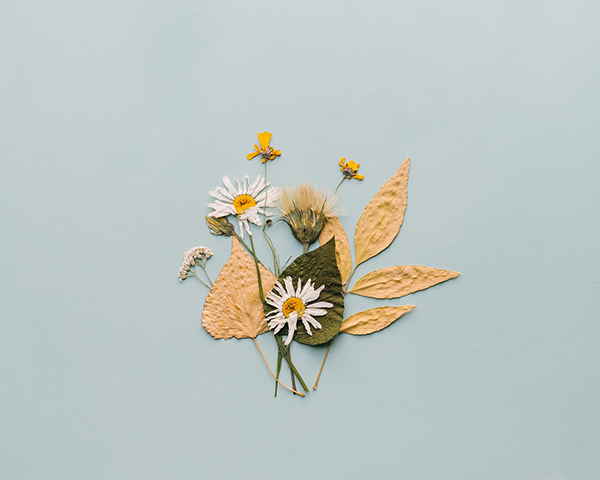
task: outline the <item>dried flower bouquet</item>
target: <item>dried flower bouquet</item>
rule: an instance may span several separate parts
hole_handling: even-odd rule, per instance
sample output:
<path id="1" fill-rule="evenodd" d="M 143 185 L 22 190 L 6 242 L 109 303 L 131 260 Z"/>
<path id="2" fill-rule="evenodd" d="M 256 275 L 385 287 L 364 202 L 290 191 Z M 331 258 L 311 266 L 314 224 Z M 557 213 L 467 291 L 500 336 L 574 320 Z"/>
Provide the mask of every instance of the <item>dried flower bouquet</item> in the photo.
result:
<path id="1" fill-rule="evenodd" d="M 270 145 L 271 132 L 258 133 L 258 142 L 247 156 L 248 161 L 259 156 L 264 166 L 264 177 L 259 175 L 251 182 L 249 175 L 233 182 L 225 175 L 223 185 L 210 192 L 215 201 L 207 205 L 213 210 L 206 217 L 207 226 L 213 235 L 232 237 L 232 253 L 213 284 L 204 266 L 213 253 L 207 247 L 196 247 L 186 252 L 179 273 L 179 281 L 195 275 L 209 290 L 204 306 L 202 324 L 209 334 L 218 339 L 252 338 L 275 382 L 275 396 L 278 384 L 301 396 L 310 390 L 292 361 L 290 350 L 293 341 L 307 345 L 329 344 L 312 389 L 316 388 L 333 340 L 338 333 L 365 335 L 380 331 L 414 308 L 414 305 L 386 306 L 369 309 L 344 318 L 344 300 L 347 293 L 379 299 L 398 298 L 430 287 L 458 276 L 457 272 L 416 265 L 390 266 L 366 274 L 349 287 L 357 267 L 387 248 L 397 236 L 403 221 L 407 198 L 407 187 L 410 159 L 406 160 L 366 206 L 357 223 L 354 236 L 355 258 L 353 263 L 349 242 L 339 219 L 337 191 L 345 180 L 364 180 L 358 173 L 360 164 L 342 157 L 338 163 L 343 176 L 333 194 L 322 191 L 307 183 L 279 189 L 270 186 L 267 180 L 267 165 L 282 154 Z M 287 266 L 281 264 L 274 244 L 267 232 L 267 225 L 273 224 L 271 217 L 288 225 L 294 238 L 303 245 L 303 253 Z M 271 330 L 278 345 L 277 368 L 273 373 L 255 338 Z M 272 265 L 268 268 L 257 258 L 252 228 L 259 229 L 272 254 Z M 290 370 L 292 383 L 288 387 L 279 378 L 284 359 Z M 238 229 L 229 221 L 229 217 L 237 217 Z M 318 240 L 320 246 L 310 251 L 309 246 Z M 201 266 L 205 280 L 197 273 L 196 266 Z M 302 389 L 296 386 L 297 379 Z"/>

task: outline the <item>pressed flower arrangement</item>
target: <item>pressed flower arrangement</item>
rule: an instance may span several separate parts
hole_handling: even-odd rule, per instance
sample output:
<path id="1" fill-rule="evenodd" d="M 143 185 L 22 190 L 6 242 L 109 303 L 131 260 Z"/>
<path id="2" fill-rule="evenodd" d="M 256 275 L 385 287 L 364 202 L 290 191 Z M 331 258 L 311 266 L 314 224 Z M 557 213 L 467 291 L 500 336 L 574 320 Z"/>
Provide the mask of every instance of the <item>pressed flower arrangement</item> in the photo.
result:
<path id="1" fill-rule="evenodd" d="M 359 265 L 382 252 L 393 242 L 401 227 L 406 207 L 410 159 L 406 160 L 366 206 L 357 223 L 354 236 L 355 258 L 353 262 L 348 238 L 338 217 L 336 192 L 345 180 L 364 180 L 358 173 L 360 164 L 342 157 L 338 164 L 343 176 L 333 194 L 317 189 L 308 183 L 276 189 L 267 182 L 267 165 L 282 154 L 270 145 L 272 133 L 258 133 L 258 142 L 247 156 L 248 161 L 259 156 L 264 166 L 264 177 L 259 175 L 251 182 L 249 175 L 233 182 L 225 175 L 223 185 L 210 192 L 215 201 L 207 205 L 212 209 L 205 218 L 211 234 L 232 238 L 232 253 L 213 284 L 204 266 L 213 253 L 207 247 L 194 247 L 186 253 L 178 275 L 180 281 L 195 275 L 209 290 L 204 304 L 202 324 L 208 333 L 217 339 L 252 338 L 275 382 L 275 396 L 278 384 L 301 396 L 310 390 L 290 357 L 292 342 L 308 345 L 328 345 L 313 387 L 316 388 L 334 337 L 339 334 L 366 335 L 382 330 L 414 308 L 414 305 L 376 307 L 344 317 L 344 300 L 347 293 L 379 299 L 399 298 L 456 277 L 459 273 L 430 267 L 411 265 L 385 267 L 366 274 L 350 287 L 353 275 Z M 273 224 L 271 217 L 288 225 L 293 237 L 303 245 L 303 253 L 287 266 L 281 265 L 275 246 L 267 232 L 267 225 Z M 273 373 L 255 338 L 271 330 L 278 346 L 277 367 Z M 256 254 L 254 236 L 260 231 L 272 254 L 271 266 L 261 261 Z M 291 372 L 291 386 L 285 385 L 279 378 L 284 359 Z M 229 217 L 237 217 L 238 229 L 229 221 Z M 310 245 L 317 241 L 321 245 L 309 251 Z M 205 280 L 198 273 L 196 266 L 201 266 Z"/>

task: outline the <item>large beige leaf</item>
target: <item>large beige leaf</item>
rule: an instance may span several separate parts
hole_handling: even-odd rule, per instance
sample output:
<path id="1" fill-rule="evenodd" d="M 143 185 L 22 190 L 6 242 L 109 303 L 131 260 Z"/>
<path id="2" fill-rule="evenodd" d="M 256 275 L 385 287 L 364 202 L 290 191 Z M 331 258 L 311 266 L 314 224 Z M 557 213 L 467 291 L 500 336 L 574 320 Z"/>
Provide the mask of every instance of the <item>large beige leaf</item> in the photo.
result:
<path id="1" fill-rule="evenodd" d="M 357 313 L 351 316 L 343 322 L 340 332 L 356 335 L 364 335 L 376 332 L 385 328 L 402 316 L 416 307 L 415 305 L 403 305 L 405 306 L 394 307 L 390 306 L 378 307 Z"/>
<path id="2" fill-rule="evenodd" d="M 333 237 L 335 236 L 336 241 L 335 242 L 336 247 L 335 251 L 336 259 L 341 276 L 343 286 L 347 281 L 352 269 L 352 259 L 348 239 L 339 219 L 335 217 L 328 218 L 322 231 L 319 237 L 320 244 L 323 245 Z"/>
<path id="3" fill-rule="evenodd" d="M 202 324 L 209 334 L 216 338 L 254 338 L 268 330 L 264 315 L 262 302 L 259 295 L 256 268 L 253 258 L 245 252 L 237 239 L 232 236 L 232 252 L 229 259 L 222 269 L 205 300 Z M 272 289 L 276 281 L 276 277 L 264 267 L 260 265 L 261 278 L 265 294 Z"/>
<path id="4" fill-rule="evenodd" d="M 405 265 L 403 266 L 396 266 L 386 267 L 367 274 L 358 280 L 350 291 L 352 293 L 363 296 L 381 299 L 388 298 L 398 298 L 430 287 L 461 275 L 457 272 L 449 271 L 424 266 L 412 265 Z"/>
<path id="5" fill-rule="evenodd" d="M 389 246 L 399 232 L 403 220 L 407 199 L 407 186 L 410 163 L 410 158 L 403 163 L 399 169 L 383 186 L 364 209 L 358 221 L 355 232 L 356 266 L 379 253 Z"/>

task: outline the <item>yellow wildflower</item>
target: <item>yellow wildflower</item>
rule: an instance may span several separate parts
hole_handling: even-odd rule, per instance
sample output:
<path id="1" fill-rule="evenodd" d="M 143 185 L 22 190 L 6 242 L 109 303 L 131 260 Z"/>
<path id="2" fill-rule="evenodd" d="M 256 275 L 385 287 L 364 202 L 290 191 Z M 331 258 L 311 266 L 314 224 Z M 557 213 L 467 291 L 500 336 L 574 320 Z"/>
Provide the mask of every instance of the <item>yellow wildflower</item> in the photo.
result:
<path id="1" fill-rule="evenodd" d="M 361 165 L 351 160 L 347 164 L 343 156 L 339 162 L 340 168 L 345 178 L 351 179 L 354 178 L 358 180 L 363 180 L 364 176 L 358 174 L 358 169 Z"/>
<path id="2" fill-rule="evenodd" d="M 258 133 L 258 136 L 260 147 L 255 143 L 254 147 L 256 151 L 248 154 L 246 159 L 250 160 L 258 155 L 262 155 L 262 163 L 264 163 L 268 160 L 273 160 L 277 156 L 281 156 L 281 151 L 275 149 L 269 145 L 272 134 L 266 131 L 262 133 Z"/>

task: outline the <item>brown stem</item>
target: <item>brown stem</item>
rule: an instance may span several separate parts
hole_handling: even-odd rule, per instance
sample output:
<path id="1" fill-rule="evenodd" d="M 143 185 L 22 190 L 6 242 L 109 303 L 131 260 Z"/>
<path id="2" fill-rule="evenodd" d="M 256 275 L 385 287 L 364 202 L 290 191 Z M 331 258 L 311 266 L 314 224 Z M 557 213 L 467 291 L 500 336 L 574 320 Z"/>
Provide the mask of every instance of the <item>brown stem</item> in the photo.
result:
<path id="1" fill-rule="evenodd" d="M 257 338 L 253 338 L 254 342 L 262 357 L 264 362 L 273 378 L 281 385 L 285 388 L 294 393 L 303 397 L 306 395 L 302 393 L 292 389 L 284 384 L 275 376 L 270 368 L 256 339 Z"/>
<path id="2" fill-rule="evenodd" d="M 332 338 L 329 343 L 322 361 L 313 389 L 314 390 L 316 390 L 325 362 L 333 340 Z"/>

